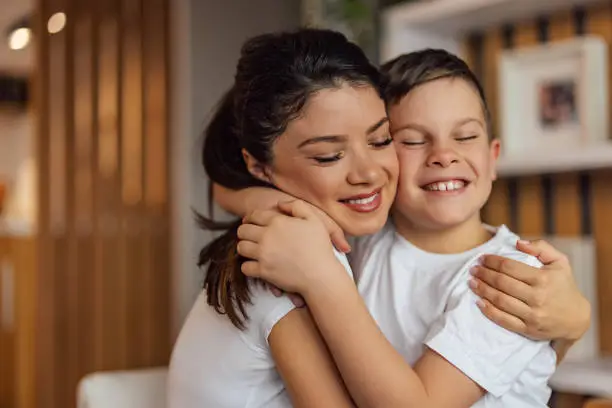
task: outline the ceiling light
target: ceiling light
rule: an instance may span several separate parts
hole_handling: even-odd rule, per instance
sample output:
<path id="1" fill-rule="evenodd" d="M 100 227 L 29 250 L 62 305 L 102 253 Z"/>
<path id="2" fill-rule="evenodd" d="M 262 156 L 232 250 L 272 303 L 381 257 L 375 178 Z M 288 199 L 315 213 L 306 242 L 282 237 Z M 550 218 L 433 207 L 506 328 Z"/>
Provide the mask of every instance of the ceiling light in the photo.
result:
<path id="1" fill-rule="evenodd" d="M 25 48 L 29 43 L 31 39 L 31 30 L 26 27 L 21 27 L 12 31 L 9 35 L 9 45 L 10 49 L 15 50 L 20 50 Z"/>
<path id="2" fill-rule="evenodd" d="M 63 30 L 66 24 L 67 19 L 66 14 L 62 12 L 59 12 L 54 14 L 49 18 L 47 27 L 49 34 L 54 34 L 58 33 Z"/>

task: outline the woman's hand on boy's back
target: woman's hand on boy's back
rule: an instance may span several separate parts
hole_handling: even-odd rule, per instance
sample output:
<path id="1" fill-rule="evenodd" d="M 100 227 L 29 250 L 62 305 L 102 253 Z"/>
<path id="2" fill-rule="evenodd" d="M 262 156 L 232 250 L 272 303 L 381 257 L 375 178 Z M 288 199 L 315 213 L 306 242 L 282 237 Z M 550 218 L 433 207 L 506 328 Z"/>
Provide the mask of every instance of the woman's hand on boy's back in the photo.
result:
<path id="1" fill-rule="evenodd" d="M 583 336 L 590 324 L 590 304 L 579 291 L 572 274 L 572 269 L 566 256 L 544 241 L 519 241 L 516 249 L 538 258 L 543 264 L 542 268 L 536 268 L 517 261 L 494 255 L 487 255 L 482 258 L 481 265 L 475 268 L 473 290 L 482 300 L 479 304 L 484 314 L 498 324 L 510 330 L 538 340 L 552 340 L 561 339 L 573 342 Z"/>
<path id="2" fill-rule="evenodd" d="M 343 269 L 333 252 L 328 228 L 314 208 L 303 201 L 295 201 L 278 204 L 279 211 L 273 210 L 256 211 L 244 218 L 243 223 L 238 230 L 238 253 L 249 260 L 243 263 L 242 270 L 245 275 L 262 279 L 286 291 L 299 293 L 303 293 L 321 282 L 331 278 L 329 271 L 338 266 Z"/>

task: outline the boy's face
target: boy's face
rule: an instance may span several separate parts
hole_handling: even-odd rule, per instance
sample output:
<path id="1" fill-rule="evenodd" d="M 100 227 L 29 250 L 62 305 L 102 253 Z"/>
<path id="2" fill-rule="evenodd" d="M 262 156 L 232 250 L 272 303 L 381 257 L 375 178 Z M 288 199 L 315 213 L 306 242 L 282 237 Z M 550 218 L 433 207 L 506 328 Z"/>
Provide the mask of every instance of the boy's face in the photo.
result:
<path id="1" fill-rule="evenodd" d="M 480 216 L 479 212 L 488 199 L 496 173 L 495 167 L 500 147 L 498 140 L 489 142 L 483 108 L 477 92 L 469 83 L 462 79 L 443 78 L 422 85 L 414 89 L 399 102 L 389 109 L 392 133 L 394 137 L 400 164 L 400 176 L 394 210 L 414 228 L 433 231 L 453 228 Z"/>

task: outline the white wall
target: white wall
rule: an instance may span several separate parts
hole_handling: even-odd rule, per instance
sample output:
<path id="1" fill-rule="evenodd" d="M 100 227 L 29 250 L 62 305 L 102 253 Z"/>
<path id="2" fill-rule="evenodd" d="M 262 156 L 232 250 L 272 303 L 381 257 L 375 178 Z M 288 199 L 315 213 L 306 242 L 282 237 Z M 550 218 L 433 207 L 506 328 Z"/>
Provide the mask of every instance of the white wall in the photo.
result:
<path id="1" fill-rule="evenodd" d="M 173 92 L 172 105 L 173 194 L 174 204 L 173 218 L 174 236 L 173 280 L 174 308 L 173 334 L 177 333 L 195 298 L 201 289 L 202 272 L 195 266 L 198 252 L 210 239 L 210 235 L 195 228 L 191 208 L 207 213 L 207 183 L 199 156 L 202 142 L 201 134 L 214 107 L 222 95 L 231 85 L 241 45 L 248 37 L 265 32 L 296 28 L 299 24 L 300 0 L 172 0 L 172 7 L 172 86 Z"/>

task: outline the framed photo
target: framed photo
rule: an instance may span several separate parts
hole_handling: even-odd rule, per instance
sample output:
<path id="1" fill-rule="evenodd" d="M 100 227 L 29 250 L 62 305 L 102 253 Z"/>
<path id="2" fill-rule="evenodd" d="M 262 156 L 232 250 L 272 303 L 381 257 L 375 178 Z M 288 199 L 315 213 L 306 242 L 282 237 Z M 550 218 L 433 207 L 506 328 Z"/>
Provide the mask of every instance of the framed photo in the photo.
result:
<path id="1" fill-rule="evenodd" d="M 566 151 L 590 144 L 603 142 L 609 138 L 608 77 L 608 67 L 607 46 L 604 40 L 598 37 L 581 37 L 571 40 L 522 49 L 503 52 L 499 66 L 500 129 L 504 155 L 513 156 L 560 150 Z"/>

